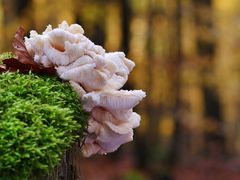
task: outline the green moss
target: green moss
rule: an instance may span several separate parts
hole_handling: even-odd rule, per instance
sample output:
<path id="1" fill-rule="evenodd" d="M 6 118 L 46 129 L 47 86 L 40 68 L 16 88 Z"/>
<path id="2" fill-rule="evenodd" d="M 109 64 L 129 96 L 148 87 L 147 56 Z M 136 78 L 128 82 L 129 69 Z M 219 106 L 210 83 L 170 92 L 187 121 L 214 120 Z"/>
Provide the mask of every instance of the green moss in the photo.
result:
<path id="1" fill-rule="evenodd" d="M 53 77 L 37 76 L 30 73 L 30 74 L 25 75 L 17 73 L 4 73 L 0 75 L 0 179 L 26 179 L 31 175 L 43 174 L 51 171 L 60 161 L 62 155 L 65 150 L 70 147 L 72 143 L 82 136 L 86 127 L 87 114 L 84 113 L 77 96 L 75 92 L 73 92 L 69 84 L 60 82 L 57 78 Z"/>

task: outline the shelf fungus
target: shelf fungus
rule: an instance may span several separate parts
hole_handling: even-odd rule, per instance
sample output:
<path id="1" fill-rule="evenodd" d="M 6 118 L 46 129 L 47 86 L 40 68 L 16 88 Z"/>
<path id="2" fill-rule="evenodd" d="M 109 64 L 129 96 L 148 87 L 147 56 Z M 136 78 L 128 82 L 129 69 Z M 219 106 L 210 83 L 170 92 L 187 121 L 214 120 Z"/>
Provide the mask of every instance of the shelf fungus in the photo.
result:
<path id="1" fill-rule="evenodd" d="M 130 91 L 124 90 L 120 90 L 126 82 L 129 74 L 135 66 L 134 62 L 126 58 L 124 52 L 114 52 L 106 53 L 104 49 L 100 46 L 96 45 L 84 35 L 84 31 L 82 27 L 76 24 L 69 25 L 64 21 L 56 28 L 53 29 L 50 24 L 43 33 L 39 34 L 35 31 L 30 31 L 30 37 L 25 37 L 25 45 L 28 52 L 33 58 L 34 62 L 46 68 L 52 67 L 56 69 L 57 75 L 62 79 L 70 82 L 73 88 L 77 93 L 82 101 L 85 110 L 90 113 L 89 123 L 85 140 L 82 149 L 83 155 L 87 157 L 97 153 L 103 154 L 115 151 L 119 146 L 132 140 L 133 138 L 133 129 L 140 125 L 140 116 L 132 110 L 146 95 L 142 90 L 134 90 Z"/>

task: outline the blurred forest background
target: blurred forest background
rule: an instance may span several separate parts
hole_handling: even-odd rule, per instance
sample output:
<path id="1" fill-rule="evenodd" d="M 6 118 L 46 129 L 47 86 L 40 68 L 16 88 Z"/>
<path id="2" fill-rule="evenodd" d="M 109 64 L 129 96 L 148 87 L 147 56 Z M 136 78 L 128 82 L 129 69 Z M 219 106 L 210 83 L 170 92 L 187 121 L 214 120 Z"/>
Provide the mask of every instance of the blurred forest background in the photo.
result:
<path id="1" fill-rule="evenodd" d="M 27 32 L 32 29 L 42 32 L 49 23 L 54 26 L 66 19 L 70 23 L 78 23 L 82 25 L 87 36 L 96 44 L 104 46 L 107 51 L 115 51 L 122 50 L 136 63 L 136 67 L 130 75 L 130 79 L 124 89 L 142 89 L 147 92 L 147 98 L 140 104 L 136 110 L 142 117 L 141 126 L 136 129 L 134 141 L 123 146 L 117 152 L 104 156 L 95 156 L 88 159 L 84 159 L 80 162 L 83 179 L 89 180 L 122 179 L 130 180 L 155 179 L 199 180 L 204 179 L 240 179 L 240 63 L 240 0 L 89 0 L 0 0 L 0 52 L 11 50 L 11 40 L 18 26 L 23 26 Z"/>

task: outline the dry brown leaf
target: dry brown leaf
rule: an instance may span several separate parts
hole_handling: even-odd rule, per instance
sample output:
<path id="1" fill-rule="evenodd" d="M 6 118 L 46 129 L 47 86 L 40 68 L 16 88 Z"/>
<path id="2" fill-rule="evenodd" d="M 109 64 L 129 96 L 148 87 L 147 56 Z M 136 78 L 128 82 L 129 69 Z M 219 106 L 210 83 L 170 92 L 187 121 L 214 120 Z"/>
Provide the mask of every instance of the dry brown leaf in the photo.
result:
<path id="1" fill-rule="evenodd" d="M 29 70 L 29 69 L 28 65 L 21 63 L 19 60 L 14 58 L 9 58 L 11 59 L 7 59 L 3 60 L 3 64 L 5 64 L 6 68 L 9 69 L 13 69 L 20 70 L 22 72 L 28 72 Z"/>
<path id="2" fill-rule="evenodd" d="M 56 73 L 56 71 L 54 67 L 44 68 L 46 67 L 41 66 L 34 61 L 33 57 L 29 54 L 27 50 L 23 38 L 24 40 L 24 29 L 21 27 L 19 27 L 13 39 L 12 45 L 13 45 L 15 56 L 16 54 L 16 58 L 11 58 L 3 60 L 3 65 L 0 66 L 0 72 L 13 71 L 17 71 L 17 70 L 22 73 L 26 73 L 30 71 L 31 71 L 34 73 L 42 74 L 55 75 Z"/>
<path id="3" fill-rule="evenodd" d="M 13 45 L 15 56 L 16 54 L 17 58 L 21 63 L 26 64 L 33 65 L 31 66 L 36 67 L 38 66 L 37 63 L 34 62 L 33 58 L 28 52 L 24 43 L 24 39 L 23 41 L 24 35 L 24 29 L 21 27 L 19 27 L 13 39 L 12 45 Z"/>

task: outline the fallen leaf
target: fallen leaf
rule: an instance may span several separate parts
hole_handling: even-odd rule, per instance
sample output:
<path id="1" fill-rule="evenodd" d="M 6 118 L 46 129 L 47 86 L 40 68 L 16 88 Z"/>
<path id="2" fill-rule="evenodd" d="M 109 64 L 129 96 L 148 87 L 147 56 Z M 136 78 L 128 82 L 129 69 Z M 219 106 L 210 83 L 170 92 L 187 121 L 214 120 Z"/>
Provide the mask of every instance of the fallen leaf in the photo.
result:
<path id="1" fill-rule="evenodd" d="M 24 42 L 24 29 L 21 27 L 19 27 L 13 39 L 12 46 L 13 44 L 14 51 L 16 58 L 14 57 L 7 58 L 3 60 L 2 61 L 3 65 L 0 66 L 0 72 L 13 71 L 18 71 L 22 73 L 26 73 L 30 71 L 31 71 L 34 73 L 43 74 L 54 75 L 56 74 L 56 70 L 54 67 L 50 67 L 46 68 L 36 63 L 33 58 L 28 52 Z"/>
<path id="2" fill-rule="evenodd" d="M 12 45 L 13 45 L 15 55 L 16 55 L 18 60 L 22 63 L 24 64 L 28 64 L 36 67 L 38 66 L 36 62 L 34 62 L 33 57 L 29 54 L 27 50 L 23 39 L 24 39 L 24 32 L 25 32 L 23 28 L 21 27 L 19 27 L 13 39 Z"/>

